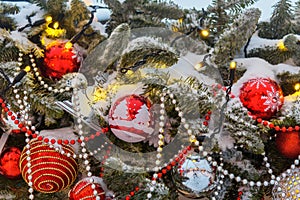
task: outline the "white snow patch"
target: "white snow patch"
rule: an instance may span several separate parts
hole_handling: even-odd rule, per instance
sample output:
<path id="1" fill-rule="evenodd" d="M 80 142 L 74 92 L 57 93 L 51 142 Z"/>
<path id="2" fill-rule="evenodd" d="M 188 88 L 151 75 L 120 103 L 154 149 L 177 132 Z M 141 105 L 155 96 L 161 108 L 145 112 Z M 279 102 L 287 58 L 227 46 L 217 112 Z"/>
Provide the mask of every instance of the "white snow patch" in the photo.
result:
<path id="1" fill-rule="evenodd" d="M 163 43 L 164 42 L 158 41 L 160 40 L 155 38 L 149 37 L 140 37 L 131 41 L 130 42 L 127 47 L 123 52 L 122 54 L 125 54 L 131 52 L 131 51 L 144 48 L 148 46 L 160 48 L 171 52 L 175 53 L 175 50 L 168 45 Z"/>
<path id="2" fill-rule="evenodd" d="M 26 2 L 15 2 L 15 3 L 7 1 L 3 1 L 3 3 L 7 3 L 11 4 L 16 5 L 20 8 L 20 12 L 18 14 L 12 15 L 14 14 L 8 15 L 8 16 L 12 17 L 15 21 L 17 24 L 17 25 L 19 28 L 24 26 L 29 23 L 28 22 L 26 18 L 26 16 L 31 14 L 32 13 L 36 13 L 36 15 L 31 18 L 32 22 L 32 23 L 43 18 L 44 13 L 45 12 L 41 11 L 41 8 L 34 4 L 33 4 Z"/>
<path id="3" fill-rule="evenodd" d="M 258 36 L 258 32 L 259 31 L 255 32 L 251 38 L 249 45 L 247 48 L 247 52 L 250 52 L 250 50 L 258 48 L 264 48 L 268 46 L 272 47 L 276 47 L 280 40 L 278 39 L 271 39 L 261 38 Z"/>
<path id="4" fill-rule="evenodd" d="M 180 58 L 176 64 L 168 68 L 159 70 L 165 73 L 169 73 L 171 79 L 185 79 L 189 77 L 195 77 L 200 82 L 205 84 L 206 85 L 212 85 L 217 83 L 217 81 L 212 78 L 212 74 L 209 75 L 211 76 L 207 76 L 202 73 L 197 71 L 194 67 L 194 66 L 202 61 L 205 55 L 199 55 L 189 52 L 184 56 Z M 147 73 L 152 72 L 150 71 L 154 69 L 145 68 L 140 70 L 143 73 Z M 211 67 L 209 66 L 205 66 L 204 68 L 207 67 Z M 220 73 L 217 70 L 216 73 Z"/>
<path id="5" fill-rule="evenodd" d="M 95 31 L 99 31 L 101 35 L 105 36 L 106 38 L 108 36 L 106 32 L 105 33 L 106 28 L 104 24 L 103 26 L 101 23 L 94 21 L 93 21 L 91 25 L 92 27 Z"/>

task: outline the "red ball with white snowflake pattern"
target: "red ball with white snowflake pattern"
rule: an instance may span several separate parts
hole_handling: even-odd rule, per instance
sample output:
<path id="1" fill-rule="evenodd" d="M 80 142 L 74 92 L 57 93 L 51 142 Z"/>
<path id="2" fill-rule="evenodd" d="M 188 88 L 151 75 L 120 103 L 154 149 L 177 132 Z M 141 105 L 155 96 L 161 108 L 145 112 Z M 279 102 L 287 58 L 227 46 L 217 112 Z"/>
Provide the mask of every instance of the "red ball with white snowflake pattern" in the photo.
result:
<path id="1" fill-rule="evenodd" d="M 140 142 L 146 139 L 150 135 L 154 132 L 153 123 L 153 117 L 150 111 L 151 103 L 149 99 L 138 95 L 133 94 L 118 99 L 113 105 L 110 110 L 109 115 L 109 122 L 110 128 L 114 135 L 123 141 L 131 143 Z"/>
<path id="2" fill-rule="evenodd" d="M 284 102 L 283 92 L 277 82 L 269 78 L 253 78 L 244 83 L 240 90 L 240 94 L 239 97 L 244 107 L 246 107 L 250 113 L 256 117 L 264 119 L 269 119 L 273 117 L 281 108 Z"/>

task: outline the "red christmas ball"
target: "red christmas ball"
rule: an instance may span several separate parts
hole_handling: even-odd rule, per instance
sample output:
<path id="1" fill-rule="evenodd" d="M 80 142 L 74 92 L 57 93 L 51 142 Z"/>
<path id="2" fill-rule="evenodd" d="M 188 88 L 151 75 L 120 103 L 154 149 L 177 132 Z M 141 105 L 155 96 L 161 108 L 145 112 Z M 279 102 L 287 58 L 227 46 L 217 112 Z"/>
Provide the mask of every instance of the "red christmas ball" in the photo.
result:
<path id="1" fill-rule="evenodd" d="M 258 118 L 269 119 L 273 116 L 279 111 L 283 104 L 284 100 L 283 93 L 279 85 L 275 81 L 268 78 L 255 78 L 251 79 L 244 83 L 240 90 L 240 94 L 239 97 L 244 107 L 246 107 L 250 113 Z"/>
<path id="2" fill-rule="evenodd" d="M 300 156 L 300 132 L 298 131 L 293 131 L 291 132 L 281 132 L 277 134 L 276 141 L 277 148 L 281 154 L 288 158 L 294 159 L 298 157 L 299 154 Z"/>
<path id="3" fill-rule="evenodd" d="M 100 200 L 104 200 L 106 199 L 105 192 L 102 185 L 103 183 L 102 179 L 97 177 L 90 177 L 93 178 L 94 182 L 92 183 L 88 180 L 91 178 L 86 178 L 80 181 L 74 186 L 72 190 L 69 191 L 69 200 L 79 200 L 83 199 L 96 200 L 96 196 L 94 194 L 94 190 L 98 191 L 97 192 L 97 194 L 100 198 Z M 92 185 L 93 183 L 95 186 L 95 188 L 93 190 Z"/>
<path id="4" fill-rule="evenodd" d="M 31 180 L 33 184 L 33 189 L 40 192 L 45 193 L 52 193 L 60 191 L 64 189 L 72 184 L 76 178 L 78 165 L 74 158 L 72 156 L 68 157 L 65 155 L 69 153 L 73 156 L 74 152 L 73 147 L 63 144 L 59 147 L 66 153 L 64 155 L 54 149 L 49 147 L 49 145 L 42 142 L 36 139 L 34 139 L 29 143 L 30 147 L 30 153 L 26 147 L 25 147 L 21 155 L 20 162 L 20 168 L 24 179 L 27 183 Z M 30 168 L 31 172 L 27 171 L 29 170 L 27 163 L 28 163 L 28 151 L 30 154 Z"/>
<path id="5" fill-rule="evenodd" d="M 19 148 L 13 147 L 9 147 L 2 152 L 0 156 L 0 173 L 6 177 L 10 179 L 14 179 L 19 178 L 21 174 L 19 166 L 19 162 L 21 154 L 21 150 L 20 152 Z"/>
<path id="6" fill-rule="evenodd" d="M 110 110 L 109 117 L 109 123 L 111 130 L 115 135 L 115 136 L 124 141 L 132 143 L 139 142 L 144 140 L 153 133 L 154 129 L 152 126 L 153 122 L 153 117 L 150 111 L 151 106 L 151 102 L 146 98 L 132 94 L 134 95 L 129 95 L 121 98 L 116 101 L 113 105 Z"/>
<path id="7" fill-rule="evenodd" d="M 42 75 L 49 78 L 56 79 L 61 79 L 64 75 L 68 73 L 77 72 L 79 69 L 81 62 L 81 56 L 79 53 L 72 45 L 70 46 L 69 47 L 70 43 L 55 41 L 46 46 L 46 48 L 44 58 L 44 63 L 41 69 Z"/>

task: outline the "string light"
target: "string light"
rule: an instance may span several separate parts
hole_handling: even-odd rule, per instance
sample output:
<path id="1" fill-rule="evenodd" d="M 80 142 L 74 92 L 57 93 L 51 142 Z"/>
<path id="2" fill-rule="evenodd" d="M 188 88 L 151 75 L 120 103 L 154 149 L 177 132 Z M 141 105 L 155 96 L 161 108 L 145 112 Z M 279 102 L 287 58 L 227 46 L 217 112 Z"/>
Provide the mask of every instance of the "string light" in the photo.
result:
<path id="1" fill-rule="evenodd" d="M 183 18 L 179 18 L 178 21 L 179 24 L 182 24 L 183 22 Z"/>
<path id="2" fill-rule="evenodd" d="M 230 69 L 236 69 L 236 62 L 235 61 L 231 61 L 230 65 Z"/>
<path id="3" fill-rule="evenodd" d="M 28 72 L 32 69 L 31 68 L 30 66 L 26 66 L 24 69 L 25 72 Z"/>
<path id="4" fill-rule="evenodd" d="M 296 83 L 294 86 L 295 91 L 300 91 L 300 83 Z"/>
<path id="5" fill-rule="evenodd" d="M 105 100 L 107 96 L 107 91 L 105 89 L 101 88 L 97 87 L 99 88 L 96 88 L 93 94 L 93 101 L 94 103 L 98 102 L 102 100 Z"/>
<path id="6" fill-rule="evenodd" d="M 56 29 L 58 29 L 59 25 L 59 22 L 54 22 L 53 24 L 53 28 Z"/>
<path id="7" fill-rule="evenodd" d="M 198 71 L 199 71 L 206 65 L 202 62 L 199 63 L 194 66 L 194 68 Z"/>
<path id="8" fill-rule="evenodd" d="M 126 75 L 130 75 L 134 74 L 134 71 L 132 70 L 128 70 L 126 73 Z"/>
<path id="9" fill-rule="evenodd" d="M 45 19 L 47 23 L 51 23 L 52 21 L 52 17 L 51 16 L 47 16 Z"/>
<path id="10" fill-rule="evenodd" d="M 68 42 L 66 42 L 65 47 L 66 49 L 70 49 L 74 46 L 73 45 L 69 40 Z"/>
<path id="11" fill-rule="evenodd" d="M 210 33 L 208 29 L 202 29 L 200 32 L 201 37 L 203 38 L 207 38 L 208 37 Z"/>
<path id="12" fill-rule="evenodd" d="M 230 68 L 229 66 L 230 70 L 230 76 L 229 81 L 230 79 L 230 83 L 232 86 L 235 77 L 236 63 L 235 61 L 231 61 L 230 64 Z"/>
<path id="13" fill-rule="evenodd" d="M 284 41 L 282 40 L 280 40 L 277 45 L 278 49 L 281 51 L 288 51 L 288 50 L 284 44 Z"/>

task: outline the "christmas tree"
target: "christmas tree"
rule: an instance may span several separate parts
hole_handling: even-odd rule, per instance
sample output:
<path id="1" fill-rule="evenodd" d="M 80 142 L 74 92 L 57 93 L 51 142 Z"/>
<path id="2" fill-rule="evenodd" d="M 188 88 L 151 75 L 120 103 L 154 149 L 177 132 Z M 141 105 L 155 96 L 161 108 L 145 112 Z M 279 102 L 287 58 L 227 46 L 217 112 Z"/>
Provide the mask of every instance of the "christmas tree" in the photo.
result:
<path id="1" fill-rule="evenodd" d="M 269 22 L 259 22 L 261 11 L 256 8 L 248 8 L 257 1 L 223 1 L 215 0 L 205 8 L 184 9 L 170 1 L 138 0 L 69 1 L 61 0 L 48 1 L 35 0 L 28 2 L 0 3 L 0 101 L 1 107 L 0 128 L 0 199 L 95 199 L 99 200 L 120 199 L 150 199 L 165 200 L 206 199 L 223 200 L 300 199 L 300 108 L 299 1 L 294 6 L 289 0 L 274 2 L 274 10 Z"/>

